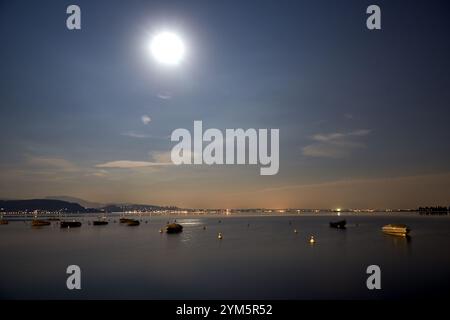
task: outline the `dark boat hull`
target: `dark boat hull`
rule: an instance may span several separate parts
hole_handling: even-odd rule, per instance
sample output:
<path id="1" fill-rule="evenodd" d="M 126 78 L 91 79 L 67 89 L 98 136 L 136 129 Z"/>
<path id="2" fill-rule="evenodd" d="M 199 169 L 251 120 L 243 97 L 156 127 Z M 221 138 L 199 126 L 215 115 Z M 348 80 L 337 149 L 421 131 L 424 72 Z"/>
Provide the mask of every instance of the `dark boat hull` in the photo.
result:
<path id="1" fill-rule="evenodd" d="M 345 229 L 346 227 L 346 220 L 341 220 L 343 221 L 331 222 L 329 224 L 331 228 L 341 229 Z"/>
<path id="2" fill-rule="evenodd" d="M 140 224 L 141 223 L 137 220 L 129 220 L 129 221 L 125 223 L 129 226 L 139 226 Z"/>
<path id="3" fill-rule="evenodd" d="M 61 228 L 70 228 L 81 227 L 81 222 L 73 221 L 62 221 L 60 224 Z"/>
<path id="4" fill-rule="evenodd" d="M 51 225 L 51 222 L 50 221 L 40 220 L 33 220 L 32 222 L 32 226 L 34 227 L 38 227 Z"/>
<path id="5" fill-rule="evenodd" d="M 183 226 L 179 224 L 174 223 L 166 226 L 166 233 L 172 234 L 179 233 L 183 231 Z"/>
<path id="6" fill-rule="evenodd" d="M 107 225 L 108 223 L 108 221 L 93 221 L 93 225 L 96 226 Z"/>

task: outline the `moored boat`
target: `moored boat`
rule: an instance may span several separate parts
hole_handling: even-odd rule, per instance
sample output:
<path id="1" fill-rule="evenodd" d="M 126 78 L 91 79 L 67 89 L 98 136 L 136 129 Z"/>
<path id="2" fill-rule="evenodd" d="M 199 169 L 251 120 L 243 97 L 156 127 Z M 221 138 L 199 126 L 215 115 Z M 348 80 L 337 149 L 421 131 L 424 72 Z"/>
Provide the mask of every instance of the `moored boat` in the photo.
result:
<path id="1" fill-rule="evenodd" d="M 346 228 L 346 220 L 340 220 L 342 221 L 330 222 L 329 224 L 331 228 L 344 229 Z"/>
<path id="2" fill-rule="evenodd" d="M 166 233 L 178 233 L 182 232 L 183 228 L 183 226 L 179 224 L 175 223 L 171 223 L 166 226 Z"/>
<path id="3" fill-rule="evenodd" d="M 38 227 L 51 225 L 51 222 L 47 220 L 45 220 L 33 219 L 31 225 L 34 227 Z"/>
<path id="4" fill-rule="evenodd" d="M 133 219 L 127 218 L 120 218 L 120 223 L 128 223 L 132 221 L 133 221 Z"/>
<path id="5" fill-rule="evenodd" d="M 97 221 L 93 221 L 93 225 L 96 226 L 107 225 L 108 223 L 108 221 L 104 220 L 95 220 Z"/>
<path id="6" fill-rule="evenodd" d="M 3 214 L 1 214 L 0 217 L 0 225 L 7 225 L 9 223 L 7 219 L 6 221 L 3 217 Z"/>
<path id="7" fill-rule="evenodd" d="M 81 227 L 81 222 L 75 221 L 61 221 L 60 224 L 61 228 L 68 228 Z"/>
<path id="8" fill-rule="evenodd" d="M 394 235 L 403 236 L 407 236 L 410 232 L 410 228 L 407 226 L 403 224 L 389 224 L 382 227 L 382 231 L 387 234 Z"/>
<path id="9" fill-rule="evenodd" d="M 129 219 L 127 220 L 130 220 L 125 223 L 129 226 L 139 226 L 140 224 L 141 223 L 137 220 Z"/>

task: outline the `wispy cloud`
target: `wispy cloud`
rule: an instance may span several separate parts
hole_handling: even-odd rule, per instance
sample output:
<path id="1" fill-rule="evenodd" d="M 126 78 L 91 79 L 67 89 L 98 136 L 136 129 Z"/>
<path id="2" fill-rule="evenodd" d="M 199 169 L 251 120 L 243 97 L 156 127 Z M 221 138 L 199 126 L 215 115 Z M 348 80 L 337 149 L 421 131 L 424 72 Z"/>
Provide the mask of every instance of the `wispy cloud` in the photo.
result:
<path id="1" fill-rule="evenodd" d="M 146 134 L 134 132 L 135 131 L 131 131 L 127 132 L 121 133 L 122 136 L 125 136 L 135 138 L 142 139 L 147 138 L 151 138 L 151 136 Z"/>
<path id="2" fill-rule="evenodd" d="M 161 163 L 172 164 L 171 157 L 171 152 L 163 151 L 154 151 L 149 153 L 150 157 L 152 158 L 154 162 Z"/>
<path id="3" fill-rule="evenodd" d="M 161 163 L 145 161 L 136 161 L 124 160 L 120 160 L 118 161 L 113 161 L 100 164 L 96 165 L 96 167 L 101 168 L 141 168 L 146 167 L 159 166 L 170 165 L 170 163 Z"/>
<path id="4" fill-rule="evenodd" d="M 163 100 L 168 100 L 172 98 L 172 95 L 168 93 L 159 93 L 161 94 L 157 94 L 157 97 Z"/>
<path id="5" fill-rule="evenodd" d="M 347 157 L 354 149 L 366 147 L 364 143 L 360 141 L 361 138 L 370 134 L 371 130 L 364 129 L 343 133 L 339 133 L 317 134 L 312 137 L 313 143 L 302 148 L 303 155 L 313 157 L 340 158 Z"/>
<path id="6" fill-rule="evenodd" d="M 145 125 L 148 125 L 151 121 L 151 117 L 147 115 L 142 115 L 141 120 Z"/>
<path id="7" fill-rule="evenodd" d="M 38 156 L 28 156 L 26 162 L 27 167 L 24 167 L 23 173 L 25 174 L 37 176 L 52 176 L 56 179 L 65 179 L 77 177 L 82 175 L 88 177 L 107 177 L 107 171 L 99 169 L 94 169 L 90 167 L 83 167 L 63 158 Z"/>
<path id="8" fill-rule="evenodd" d="M 364 130 L 358 130 L 347 133 L 339 133 L 321 134 L 317 134 L 312 137 L 313 140 L 323 142 L 343 141 L 344 140 L 351 137 L 356 137 L 368 135 L 370 132 L 370 130 L 362 129 Z"/>
<path id="9" fill-rule="evenodd" d="M 173 165 L 170 158 L 170 152 L 163 152 L 157 151 L 159 152 L 151 152 L 150 154 L 152 161 L 144 161 L 122 160 L 112 161 L 104 163 L 98 164 L 95 166 L 98 168 L 108 168 L 127 169 L 138 168 L 151 167 L 168 166 Z"/>
<path id="10" fill-rule="evenodd" d="M 108 174 L 106 170 L 102 169 L 98 170 L 97 170 L 93 172 L 89 173 L 86 174 L 87 177 L 101 177 L 99 178 L 107 177 Z"/>
<path id="11" fill-rule="evenodd" d="M 139 139 L 153 139 L 166 140 L 170 140 L 170 136 L 169 135 L 165 136 L 161 135 L 155 135 L 147 134 L 139 132 L 132 131 L 128 131 L 120 134 L 122 136 Z"/>

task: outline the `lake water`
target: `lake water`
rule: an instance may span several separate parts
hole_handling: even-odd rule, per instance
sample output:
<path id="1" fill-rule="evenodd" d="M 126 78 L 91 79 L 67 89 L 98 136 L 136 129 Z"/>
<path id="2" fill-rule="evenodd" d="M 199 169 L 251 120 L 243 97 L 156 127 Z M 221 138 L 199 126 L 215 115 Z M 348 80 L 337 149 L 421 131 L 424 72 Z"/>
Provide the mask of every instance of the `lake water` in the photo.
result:
<path id="1" fill-rule="evenodd" d="M 438 297 L 450 294 L 450 217 L 427 217 L 414 214 L 383 214 L 351 215 L 338 217 L 322 215 L 280 216 L 241 216 L 139 217 L 141 225 L 135 228 L 119 224 L 117 216 L 111 218 L 108 226 L 94 226 L 87 223 L 95 218 L 87 216 L 78 219 L 84 224 L 81 228 L 60 229 L 58 224 L 37 229 L 30 226 L 29 222 L 15 221 L 0 226 L 0 298 L 15 299 L 361 299 Z M 390 223 L 406 223 L 412 228 L 411 239 L 385 235 L 380 230 L 381 226 Z M 66 267 L 74 264 L 80 266 L 82 275 L 82 289 L 69 291 L 66 287 Z M 366 286 L 366 267 L 373 264 L 381 267 L 381 290 L 369 291 Z M 180 234 L 160 234 L 158 230 L 175 217 L 185 230 Z M 347 230 L 329 229 L 328 221 L 347 218 Z M 313 234 L 317 242 L 312 246 L 308 240 Z M 217 232 L 223 233 L 223 239 L 218 241 Z"/>

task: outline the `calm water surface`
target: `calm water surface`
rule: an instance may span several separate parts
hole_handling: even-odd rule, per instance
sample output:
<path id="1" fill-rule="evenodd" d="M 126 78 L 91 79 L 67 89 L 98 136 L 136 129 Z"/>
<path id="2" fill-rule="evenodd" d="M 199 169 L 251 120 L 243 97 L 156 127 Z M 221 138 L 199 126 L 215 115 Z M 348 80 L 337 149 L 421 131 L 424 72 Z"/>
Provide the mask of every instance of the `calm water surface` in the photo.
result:
<path id="1" fill-rule="evenodd" d="M 87 216 L 77 219 L 84 223 L 81 228 L 62 230 L 57 223 L 41 228 L 31 228 L 29 222 L 14 221 L 7 225 L 0 225 L 0 298 L 17 299 L 243 299 L 363 299 L 437 297 L 450 294 L 450 217 L 425 217 L 412 214 L 347 215 L 348 230 L 336 230 L 328 227 L 328 222 L 340 218 L 328 216 L 278 216 L 212 217 L 200 216 L 175 218 L 185 227 L 183 233 L 174 235 L 160 234 L 159 229 L 165 225 L 169 217 L 142 217 L 140 227 L 130 227 L 118 224 L 118 216 L 112 217 L 108 226 L 95 226 L 87 224 L 95 218 Z M 382 272 L 382 291 L 369 291 L 366 287 L 366 267 L 373 264 L 380 265 Z M 412 229 L 410 240 L 382 234 L 380 227 L 388 223 L 407 223 Z M 66 287 L 66 267 L 73 264 L 80 265 L 82 272 L 82 290 L 69 291 Z M 311 246 L 308 241 L 312 234 L 317 242 Z M 217 240 L 218 231 L 223 233 L 223 240 Z"/>

